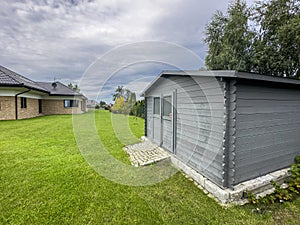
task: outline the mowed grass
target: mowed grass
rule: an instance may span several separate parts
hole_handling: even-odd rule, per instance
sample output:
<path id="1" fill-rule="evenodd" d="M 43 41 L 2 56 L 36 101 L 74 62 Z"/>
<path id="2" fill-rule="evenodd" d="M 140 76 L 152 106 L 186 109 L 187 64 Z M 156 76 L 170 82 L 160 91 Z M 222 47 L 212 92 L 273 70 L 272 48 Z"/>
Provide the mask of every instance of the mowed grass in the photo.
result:
<path id="1" fill-rule="evenodd" d="M 0 121 L 0 224 L 129 224 L 299 224 L 300 218 L 300 198 L 291 203 L 286 203 L 272 207 L 268 213 L 263 215 L 252 212 L 253 206 L 236 206 L 226 208 L 222 207 L 206 195 L 179 172 L 167 180 L 152 186 L 134 187 L 121 185 L 108 180 L 97 173 L 91 168 L 81 155 L 77 147 L 72 128 L 72 116 L 67 115 L 48 116 L 31 119 L 15 121 Z M 121 161 L 128 164 L 128 158 L 122 150 L 123 144 L 116 138 L 111 123 L 111 113 L 100 110 L 96 115 L 97 129 L 102 142 L 112 154 Z M 129 117 L 130 127 L 134 135 L 140 137 L 143 133 L 143 120 Z"/>

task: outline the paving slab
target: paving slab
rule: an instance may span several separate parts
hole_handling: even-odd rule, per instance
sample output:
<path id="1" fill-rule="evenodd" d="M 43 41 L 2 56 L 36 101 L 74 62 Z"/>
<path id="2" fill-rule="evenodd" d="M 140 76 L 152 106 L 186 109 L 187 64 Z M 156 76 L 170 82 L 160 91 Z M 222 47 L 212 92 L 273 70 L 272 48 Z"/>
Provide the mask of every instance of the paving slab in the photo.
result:
<path id="1" fill-rule="evenodd" d="M 143 166 L 155 163 L 156 162 L 170 158 L 170 154 L 167 153 L 167 152 L 157 145 L 145 138 L 142 138 L 142 142 L 137 144 L 130 145 L 123 147 L 123 150 L 129 155 L 130 159 L 132 165 L 137 166 Z"/>

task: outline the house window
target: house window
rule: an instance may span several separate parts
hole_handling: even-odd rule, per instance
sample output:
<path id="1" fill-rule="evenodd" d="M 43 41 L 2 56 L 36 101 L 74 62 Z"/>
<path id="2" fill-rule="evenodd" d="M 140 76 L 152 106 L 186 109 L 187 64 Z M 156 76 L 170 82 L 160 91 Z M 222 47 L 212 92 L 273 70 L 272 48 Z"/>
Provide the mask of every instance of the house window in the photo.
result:
<path id="1" fill-rule="evenodd" d="M 27 108 L 27 99 L 24 97 L 19 98 L 21 99 L 21 108 Z"/>
<path id="2" fill-rule="evenodd" d="M 154 109 L 153 113 L 156 114 L 158 114 L 159 116 L 160 112 L 160 98 L 159 97 L 155 97 L 154 100 Z"/>
<path id="3" fill-rule="evenodd" d="M 78 107 L 78 100 L 71 100 L 68 99 L 64 100 L 64 107 L 67 108 L 74 107 Z"/>
<path id="4" fill-rule="evenodd" d="M 163 116 L 170 116 L 172 112 L 172 104 L 171 100 L 172 100 L 171 96 L 167 96 L 163 98 Z"/>

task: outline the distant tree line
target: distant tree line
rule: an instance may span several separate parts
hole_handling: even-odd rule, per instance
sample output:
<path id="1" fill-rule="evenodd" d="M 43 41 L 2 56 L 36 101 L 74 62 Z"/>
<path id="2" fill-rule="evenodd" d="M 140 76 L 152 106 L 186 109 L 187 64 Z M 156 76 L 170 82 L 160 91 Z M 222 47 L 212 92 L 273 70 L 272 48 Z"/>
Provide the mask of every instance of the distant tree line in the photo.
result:
<path id="1" fill-rule="evenodd" d="M 210 23 L 206 26 L 205 41 L 208 45 L 208 53 L 206 57 L 206 68 L 214 70 L 237 70 L 251 72 L 255 72 L 268 75 L 300 78 L 300 0 L 277 0 L 257 1 L 253 7 L 249 8 L 243 0 L 236 0 L 228 6 L 226 14 L 217 11 L 211 19 Z"/>
<path id="2" fill-rule="evenodd" d="M 145 118 L 144 113 L 145 101 L 143 100 L 145 99 L 141 100 L 136 101 L 136 102 L 133 106 L 130 112 L 130 115 L 133 115 L 138 117 Z"/>
<path id="3" fill-rule="evenodd" d="M 100 109 L 110 110 L 110 105 L 106 103 L 106 102 L 101 100 L 99 103 L 98 105 L 98 102 L 95 106 L 95 109 L 99 109 L 102 108 Z"/>
<path id="4" fill-rule="evenodd" d="M 77 92 L 80 92 L 80 88 L 79 88 L 78 84 L 75 84 L 69 83 L 68 86 L 70 88 Z"/>
<path id="5" fill-rule="evenodd" d="M 122 86 L 118 86 L 118 87 L 113 95 L 114 105 L 110 108 L 111 112 L 115 113 L 131 115 L 144 118 L 144 100 L 141 100 L 137 101 L 136 98 L 136 94 L 130 90 L 126 89 Z"/>

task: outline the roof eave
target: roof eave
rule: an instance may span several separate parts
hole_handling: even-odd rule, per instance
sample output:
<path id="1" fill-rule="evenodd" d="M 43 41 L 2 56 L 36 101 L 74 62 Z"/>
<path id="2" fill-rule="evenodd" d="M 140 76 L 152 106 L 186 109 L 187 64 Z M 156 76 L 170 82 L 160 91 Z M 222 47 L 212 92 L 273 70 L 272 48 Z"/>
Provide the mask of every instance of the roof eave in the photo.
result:
<path id="1" fill-rule="evenodd" d="M 3 87 L 22 87 L 25 85 L 19 84 L 8 84 L 0 83 L 0 86 Z"/>
<path id="2" fill-rule="evenodd" d="M 165 75 L 169 75 L 190 76 L 200 76 L 219 77 L 237 77 L 237 71 L 233 70 L 164 70 L 166 71 L 162 71 L 144 90 L 143 89 L 142 96 L 145 96 L 146 92 L 162 77 Z"/>
<path id="3" fill-rule="evenodd" d="M 21 84 L 0 84 L 1 87 L 7 87 L 14 88 L 12 87 L 21 88 L 26 88 L 32 90 L 41 92 L 45 93 L 49 93 L 48 91 L 39 89 L 37 88 L 31 87 L 27 85 Z"/>
<path id="4" fill-rule="evenodd" d="M 86 99 L 88 98 L 84 96 L 85 95 L 79 94 L 74 95 L 72 94 L 51 94 L 50 92 L 49 96 L 61 96 L 76 97 L 82 97 Z"/>
<path id="5" fill-rule="evenodd" d="M 279 77 L 268 75 L 264 75 L 255 73 L 243 72 L 237 72 L 237 78 L 241 79 L 256 80 L 270 82 L 280 83 L 291 84 L 300 85 L 300 80 L 287 77 Z"/>
<path id="6" fill-rule="evenodd" d="M 193 70 L 195 71 L 190 70 L 182 71 L 184 70 L 174 71 L 171 70 L 167 71 L 163 71 L 146 87 L 142 93 L 142 96 L 145 96 L 147 91 L 149 91 L 154 84 L 162 77 L 166 75 L 170 75 L 189 76 L 202 76 L 232 78 L 242 79 L 253 80 L 265 81 L 267 82 L 280 83 L 289 84 L 300 85 L 300 80 L 290 78 L 282 77 L 277 77 L 268 75 L 264 75 L 255 73 L 238 71 L 234 70 L 202 70 L 204 71 L 198 70 Z"/>
<path id="7" fill-rule="evenodd" d="M 83 96 L 81 95 L 67 94 L 54 94 L 50 93 L 49 96 Z"/>

